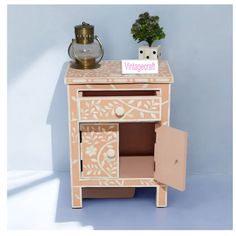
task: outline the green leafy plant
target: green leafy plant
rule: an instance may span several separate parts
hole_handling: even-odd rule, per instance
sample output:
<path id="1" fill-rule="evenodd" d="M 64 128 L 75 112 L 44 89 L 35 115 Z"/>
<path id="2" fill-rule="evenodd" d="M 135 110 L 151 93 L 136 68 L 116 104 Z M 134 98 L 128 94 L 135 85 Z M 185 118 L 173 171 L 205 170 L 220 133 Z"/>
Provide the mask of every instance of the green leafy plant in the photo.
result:
<path id="1" fill-rule="evenodd" d="M 151 46 L 155 40 L 160 40 L 164 38 L 165 38 L 165 34 L 163 30 L 163 27 L 160 27 L 159 22 L 159 16 L 150 16 L 148 12 L 146 12 L 144 13 L 139 15 L 139 17 L 132 26 L 131 30 L 131 34 L 133 35 L 134 40 L 139 42 L 146 41 L 148 44 L 150 48 Z"/>

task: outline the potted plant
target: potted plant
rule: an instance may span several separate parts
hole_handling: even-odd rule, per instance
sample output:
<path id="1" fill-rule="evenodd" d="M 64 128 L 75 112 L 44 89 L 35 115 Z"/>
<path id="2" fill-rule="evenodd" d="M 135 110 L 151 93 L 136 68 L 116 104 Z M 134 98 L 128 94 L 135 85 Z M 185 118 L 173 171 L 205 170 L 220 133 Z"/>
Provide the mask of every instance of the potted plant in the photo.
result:
<path id="1" fill-rule="evenodd" d="M 139 48 L 139 59 L 157 59 L 160 55 L 160 45 L 155 47 L 152 46 L 155 40 L 160 40 L 164 38 L 165 38 L 165 34 L 163 30 L 163 27 L 160 27 L 159 22 L 159 16 L 150 16 L 148 12 L 145 12 L 141 14 L 140 13 L 139 17 L 132 26 L 131 31 L 132 37 L 133 35 L 134 40 L 139 42 L 146 41 L 148 44 L 148 46 L 143 46 Z"/>

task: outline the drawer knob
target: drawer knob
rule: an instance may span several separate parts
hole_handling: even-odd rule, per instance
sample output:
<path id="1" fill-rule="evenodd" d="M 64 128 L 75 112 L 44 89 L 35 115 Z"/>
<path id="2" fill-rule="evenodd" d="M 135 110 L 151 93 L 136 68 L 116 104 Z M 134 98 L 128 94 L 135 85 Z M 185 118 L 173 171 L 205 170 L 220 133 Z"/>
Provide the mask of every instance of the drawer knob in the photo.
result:
<path id="1" fill-rule="evenodd" d="M 107 157 L 111 159 L 113 159 L 115 156 L 115 150 L 113 149 L 109 149 L 107 152 Z"/>
<path id="2" fill-rule="evenodd" d="M 121 107 L 117 107 L 115 110 L 116 115 L 121 117 L 122 116 L 126 113 L 125 112 L 124 108 L 120 106 Z"/>

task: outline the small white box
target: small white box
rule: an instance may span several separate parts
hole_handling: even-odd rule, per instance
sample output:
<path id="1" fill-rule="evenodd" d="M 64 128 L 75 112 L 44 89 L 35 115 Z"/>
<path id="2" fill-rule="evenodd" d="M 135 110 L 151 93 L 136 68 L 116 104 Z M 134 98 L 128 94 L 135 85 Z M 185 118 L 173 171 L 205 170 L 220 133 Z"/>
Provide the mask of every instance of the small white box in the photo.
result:
<path id="1" fill-rule="evenodd" d="M 161 49 L 160 45 L 155 47 L 143 46 L 139 47 L 138 58 L 140 59 L 151 60 L 149 59 L 154 60 L 156 59 L 156 60 L 160 57 L 161 53 Z"/>

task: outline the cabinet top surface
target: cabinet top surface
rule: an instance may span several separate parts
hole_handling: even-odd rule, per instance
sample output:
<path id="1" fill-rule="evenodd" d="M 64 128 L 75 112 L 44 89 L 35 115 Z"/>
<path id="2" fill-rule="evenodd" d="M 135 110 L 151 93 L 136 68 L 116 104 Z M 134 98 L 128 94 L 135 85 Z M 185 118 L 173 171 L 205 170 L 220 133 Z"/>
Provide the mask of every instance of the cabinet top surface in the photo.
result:
<path id="1" fill-rule="evenodd" d="M 155 74 L 134 74 L 130 75 L 126 74 L 126 75 L 122 74 L 121 67 L 121 60 L 103 60 L 98 68 L 92 69 L 87 69 L 83 70 L 74 68 L 73 63 L 69 63 L 65 76 L 65 84 L 104 84 L 137 83 L 173 83 L 173 76 L 168 63 L 166 60 L 159 60 L 159 73 Z"/>

